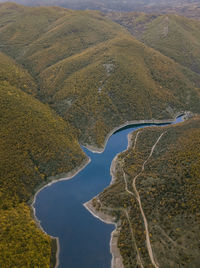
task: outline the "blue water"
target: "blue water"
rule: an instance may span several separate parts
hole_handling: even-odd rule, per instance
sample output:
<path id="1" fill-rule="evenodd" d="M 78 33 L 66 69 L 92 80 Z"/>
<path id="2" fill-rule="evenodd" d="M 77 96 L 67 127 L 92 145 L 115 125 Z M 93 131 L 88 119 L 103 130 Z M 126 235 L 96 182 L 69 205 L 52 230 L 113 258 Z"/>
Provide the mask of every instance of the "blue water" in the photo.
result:
<path id="1" fill-rule="evenodd" d="M 149 126 L 148 124 L 144 125 L 131 126 L 124 128 L 112 135 L 108 141 L 104 152 L 100 154 L 91 152 L 83 148 L 86 154 L 91 158 L 91 162 L 77 175 L 73 179 L 65 181 L 61 181 L 43 189 L 37 196 L 34 206 L 36 210 L 36 215 L 45 231 L 52 236 L 59 237 L 60 247 L 60 254 L 59 258 L 60 262 L 59 268 L 109 268 L 111 264 L 110 243 L 111 232 L 115 229 L 113 225 L 105 224 L 96 218 L 81 205 L 91 199 L 99 193 L 110 184 L 111 179 L 110 172 L 111 163 L 116 154 L 123 151 L 127 148 L 127 134 L 137 129 Z M 181 122 L 183 118 L 179 117 L 174 123 Z"/>

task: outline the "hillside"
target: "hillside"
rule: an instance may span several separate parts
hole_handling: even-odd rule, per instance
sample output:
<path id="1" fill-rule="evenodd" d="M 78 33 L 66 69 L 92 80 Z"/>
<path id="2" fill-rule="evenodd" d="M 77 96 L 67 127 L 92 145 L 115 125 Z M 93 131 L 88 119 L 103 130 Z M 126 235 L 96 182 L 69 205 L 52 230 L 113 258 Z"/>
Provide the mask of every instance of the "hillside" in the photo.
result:
<path id="1" fill-rule="evenodd" d="M 108 17 L 122 25 L 129 30 L 131 34 L 147 45 L 159 51 L 163 54 L 171 58 L 180 64 L 187 67 L 196 73 L 200 73 L 200 21 L 190 19 L 176 15 L 160 15 L 140 13 L 125 13 L 121 14 L 117 13 L 110 13 Z"/>
<path id="2" fill-rule="evenodd" d="M 118 246 L 123 259 L 124 267 L 135 267 L 143 265 L 143 267 L 181 267 L 198 267 L 200 262 L 198 251 L 200 213 L 199 215 L 200 199 L 199 185 L 200 175 L 200 159 L 199 155 L 200 141 L 200 118 L 199 116 L 176 126 L 172 126 L 155 128 L 148 128 L 137 131 L 132 134 L 128 150 L 120 154 L 117 159 L 113 170 L 115 179 L 114 183 L 96 198 L 92 202 L 98 213 L 100 211 L 115 218 L 118 225 L 118 229 L 120 233 L 118 239 Z M 147 237 L 149 238 L 151 248 L 153 252 L 153 256 L 150 260 L 150 250 L 147 246 Z M 148 229 L 144 223 L 145 216 Z M 139 205 L 139 199 L 141 203 L 141 207 Z"/>
<path id="3" fill-rule="evenodd" d="M 0 75 L 0 183 L 1 187 L 0 194 L 0 267 L 49 267 L 53 248 L 51 239 L 38 228 L 32 218 L 32 213 L 27 203 L 33 195 L 38 187 L 47 183 L 50 176 L 60 175 L 68 172 L 80 165 L 86 160 L 80 148 L 76 138 L 76 134 L 70 125 L 65 122 L 53 112 L 48 107 L 21 90 L 15 87 L 14 84 L 21 85 L 28 91 L 30 84 L 33 83 L 29 75 L 16 66 L 12 60 L 1 54 Z"/>
<path id="4" fill-rule="evenodd" d="M 128 120 L 147 118 L 172 118 L 178 110 L 191 110 L 198 113 L 199 107 L 199 89 L 193 86 L 196 81 L 196 87 L 199 85 L 199 76 L 185 69 L 159 53 L 143 45 L 128 35 L 122 35 L 117 38 L 95 47 L 88 49 L 81 53 L 60 62 L 40 73 L 41 87 L 40 96 L 52 106 L 62 117 L 81 130 L 80 141 L 86 143 L 93 143 L 101 146 L 106 134 L 114 127 Z"/>
<path id="5" fill-rule="evenodd" d="M 75 11 L 54 7 L 41 7 L 31 8 L 18 5 L 11 3 L 5 3 L 0 6 L 0 34 L 1 50 L 15 59 L 27 68 L 36 76 L 39 72 L 65 58 L 76 54 L 87 48 L 116 37 L 119 32 L 124 32 L 125 30 L 118 25 L 109 21 L 102 15 L 98 12 L 82 11 Z"/>
<path id="6" fill-rule="evenodd" d="M 20 66 L 11 58 L 5 54 L 1 52 L 0 53 L 0 82 L 8 82 L 11 86 L 15 86 L 28 93 L 32 95 L 36 95 L 37 93 L 37 86 L 34 80 L 30 75 L 27 70 L 24 69 Z"/>
<path id="7" fill-rule="evenodd" d="M 200 59 L 199 55 L 200 51 L 200 22 L 198 21 L 187 19 L 183 17 L 171 15 L 169 16 L 162 16 L 156 19 L 150 24 L 148 25 L 147 30 L 142 34 L 142 39 L 145 43 L 158 50 L 165 55 L 168 56 L 183 65 L 200 74 Z"/>
<path id="8" fill-rule="evenodd" d="M 183 35 L 177 42 L 177 50 L 186 32 L 192 34 L 193 38 L 186 42 L 194 41 L 195 70 L 186 57 L 188 65 L 176 56 L 178 51 L 167 52 L 167 46 L 163 45 L 162 53 L 137 40 L 123 27 L 112 21 L 105 15 L 97 11 L 76 11 L 55 7 L 26 7 L 12 3 L 0 4 L 0 162 L 0 267 L 48 267 L 56 261 L 51 259 L 55 254 L 52 240 L 38 229 L 32 218 L 31 211 L 28 203 L 38 187 L 47 184 L 50 179 L 60 177 L 85 163 L 86 158 L 80 148 L 79 143 L 96 147 L 103 148 L 106 135 L 115 127 L 129 120 L 146 119 L 167 119 L 172 118 L 181 111 L 189 110 L 195 113 L 200 113 L 200 80 L 198 56 L 198 23 L 184 19 L 185 31 L 181 30 L 177 27 Z M 148 36 L 148 30 L 165 17 L 159 16 L 147 16 L 138 14 L 138 20 L 142 28 L 140 39 L 158 40 L 158 37 Z M 128 250 L 119 244 L 123 256 L 129 263 Z M 190 129 L 190 123 L 194 129 L 194 122 L 200 122 L 196 119 L 185 125 L 182 133 L 186 133 L 186 128 Z M 176 138 L 176 128 L 170 128 L 169 133 L 173 130 Z M 177 17 L 177 26 L 182 18 Z M 172 36 L 169 40 L 174 47 Z M 155 46 L 159 51 L 159 45 L 155 42 Z M 198 147 L 195 139 L 193 146 Z M 195 134 L 198 138 L 198 131 L 194 130 Z"/>
<path id="9" fill-rule="evenodd" d="M 179 110 L 190 110 L 194 112 L 199 112 L 199 86 L 200 76 L 186 69 L 134 39 L 124 28 L 106 18 L 106 16 L 96 11 L 75 11 L 59 8 L 48 7 L 34 8 L 25 7 L 14 4 L 2 4 L 0 11 L 0 38 L 2 51 L 13 58 L 31 74 L 37 85 L 37 98 L 43 102 L 48 104 L 60 115 L 74 126 L 79 132 L 79 139 L 82 143 L 96 145 L 102 147 L 106 134 L 113 128 L 127 120 L 149 118 L 172 118 Z"/>

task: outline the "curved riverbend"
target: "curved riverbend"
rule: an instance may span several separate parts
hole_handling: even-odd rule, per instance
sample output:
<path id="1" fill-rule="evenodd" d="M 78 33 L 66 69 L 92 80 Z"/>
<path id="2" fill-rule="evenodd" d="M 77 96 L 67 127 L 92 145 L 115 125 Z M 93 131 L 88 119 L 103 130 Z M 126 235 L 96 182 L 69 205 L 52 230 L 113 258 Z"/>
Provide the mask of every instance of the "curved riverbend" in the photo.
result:
<path id="1" fill-rule="evenodd" d="M 137 129 L 153 125 L 158 125 L 160 126 L 171 123 L 178 123 L 182 121 L 182 117 L 178 117 L 175 121 L 160 121 L 145 123 L 138 125 L 138 121 L 130 122 L 131 127 L 127 128 L 128 123 L 124 124 L 121 131 L 118 131 L 118 128 L 111 132 L 106 139 L 106 148 L 99 150 L 90 147 L 94 152 L 92 152 L 85 148 L 83 149 L 90 159 L 90 163 L 73 176 L 73 180 L 66 179 L 49 185 L 38 191 L 35 197 L 33 204 L 36 217 L 39 221 L 41 226 L 44 231 L 54 237 L 58 237 L 60 246 L 59 253 L 59 267 L 62 268 L 68 267 L 73 268 L 83 267 L 81 268 L 109 268 L 111 265 L 110 242 L 111 233 L 116 227 L 112 224 L 106 224 L 93 216 L 83 205 L 99 193 L 110 184 L 111 180 L 110 169 L 111 163 L 115 156 L 123 151 L 127 148 L 127 135 Z M 98 152 L 102 152 L 100 155 Z"/>

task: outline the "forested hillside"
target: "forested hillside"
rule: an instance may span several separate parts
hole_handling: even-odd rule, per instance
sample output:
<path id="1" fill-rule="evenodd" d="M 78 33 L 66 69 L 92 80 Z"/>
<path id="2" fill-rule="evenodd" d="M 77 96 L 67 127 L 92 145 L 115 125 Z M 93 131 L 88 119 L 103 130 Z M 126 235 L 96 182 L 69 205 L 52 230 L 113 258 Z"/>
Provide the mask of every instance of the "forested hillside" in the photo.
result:
<path id="1" fill-rule="evenodd" d="M 2 4 L 0 11 L 0 38 L 2 51 L 12 57 L 32 75 L 37 85 L 37 98 L 43 102 L 48 104 L 60 115 L 80 131 L 78 137 L 81 143 L 102 146 L 106 135 L 112 128 L 127 120 L 149 118 L 172 118 L 178 111 L 183 110 L 199 111 L 199 86 L 200 76 L 166 58 L 158 52 L 144 45 L 131 36 L 124 28 L 108 19 L 102 14 L 96 11 L 75 11 L 59 8 L 46 7 L 38 8 L 31 8 L 10 4 Z"/>
<path id="2" fill-rule="evenodd" d="M 12 59 L 8 56 L 1 52 L 0 53 L 0 81 L 3 82 L 8 82 L 10 85 L 15 86 L 26 92 L 31 94 L 32 95 L 36 95 L 37 93 L 37 87 L 35 82 L 33 78 L 29 75 L 28 71 L 24 69 L 20 66 Z"/>
<path id="3" fill-rule="evenodd" d="M 1 49 L 8 54 L 24 65 L 35 75 L 36 75 L 44 69 L 67 57 L 74 55 L 82 51 L 87 48 L 113 38 L 120 32 L 126 32 L 123 28 L 116 24 L 109 21 L 97 11 L 75 11 L 54 7 L 29 8 L 11 3 L 7 3 L 0 5 L 0 23 L 1 35 L 0 33 Z"/>
<path id="4" fill-rule="evenodd" d="M 0 56 L 0 141 L 0 230 L 0 267 L 49 267 L 51 256 L 51 239 L 40 231 L 32 218 L 30 209 L 27 203 L 30 199 L 38 186 L 45 185 L 48 181 L 48 177 L 57 175 L 61 176 L 82 164 L 85 158 L 80 148 L 76 138 L 76 133 L 70 125 L 65 122 L 46 106 L 23 91 L 34 92 L 36 87 L 30 75 L 6 56 L 1 53 Z"/>
<path id="5" fill-rule="evenodd" d="M 124 267 L 164 267 L 198 267 L 200 261 L 198 253 L 200 213 L 199 215 L 200 199 L 200 190 L 199 186 L 200 178 L 200 154 L 199 150 L 200 146 L 200 120 L 199 116 L 175 126 L 154 128 L 148 128 L 136 131 L 132 134 L 128 150 L 118 155 L 115 166 L 113 175 L 115 179 L 114 183 L 96 198 L 92 201 L 96 210 L 115 217 L 120 232 L 118 240 L 118 244 L 123 259 Z M 147 240 L 148 238 L 153 252 L 153 259 L 150 256 L 150 251 Z M 152 265 L 154 259 L 158 266 Z M 146 220 L 148 228 L 146 228 L 144 216 Z"/>
<path id="6" fill-rule="evenodd" d="M 129 30 L 130 33 L 138 39 L 143 42 L 147 45 L 159 51 L 163 54 L 171 58 L 180 64 L 187 67 L 193 71 L 199 74 L 200 72 L 200 21 L 186 18 L 176 15 L 165 15 L 138 13 L 112 13 L 108 14 L 108 17 L 122 25 Z"/>
<path id="7" fill-rule="evenodd" d="M 176 112 L 182 110 L 191 110 L 198 113 L 199 107 L 199 76 L 184 68 L 153 50 L 143 45 L 139 42 L 126 35 L 122 35 L 117 38 L 95 47 L 62 61 L 43 71 L 40 75 L 42 83 L 43 92 L 39 92 L 46 103 L 46 101 L 61 115 L 77 128 L 81 129 L 81 134 L 80 138 L 82 142 L 91 143 L 95 143 L 101 146 L 106 134 L 114 127 L 128 120 L 147 118 L 158 118 L 160 119 L 173 117 Z"/>
<path id="8" fill-rule="evenodd" d="M 169 24 L 175 25 L 176 32 L 171 33 L 170 26 L 165 38 L 166 42 L 159 38 L 160 29 L 156 35 L 153 29 L 157 27 L 161 27 L 166 18 L 161 16 L 149 16 L 138 14 L 137 20 L 140 25 L 136 27 L 139 33 L 135 36 L 147 44 L 134 38 L 129 31 L 135 22 L 127 28 L 120 25 L 98 11 L 76 11 L 55 7 L 26 7 L 11 3 L 0 4 L 0 164 L 0 267 L 48 267 L 53 264 L 51 257 L 53 248 L 51 239 L 39 230 L 32 218 L 28 204 L 33 195 L 40 186 L 46 184 L 54 176 L 58 178 L 86 163 L 86 158 L 80 148 L 79 143 L 92 145 L 99 148 L 103 147 L 106 135 L 115 127 L 129 120 L 146 119 L 171 119 L 179 112 L 189 110 L 195 113 L 199 113 L 200 89 L 199 58 L 198 54 L 199 30 L 197 22 L 184 19 L 179 17 L 169 16 Z M 128 251 L 118 242 L 123 256 L 129 264 Z M 179 44 L 185 44 L 186 55 L 183 62 Z M 183 133 L 190 126 L 189 122 L 183 129 Z M 193 131 L 198 137 L 198 130 Z M 193 145 L 197 147 L 196 139 Z M 177 40 L 173 39 L 175 33 Z M 153 48 L 145 45 L 150 44 Z M 167 45 L 172 43 L 171 47 Z M 185 43 L 181 42 L 186 39 Z"/>

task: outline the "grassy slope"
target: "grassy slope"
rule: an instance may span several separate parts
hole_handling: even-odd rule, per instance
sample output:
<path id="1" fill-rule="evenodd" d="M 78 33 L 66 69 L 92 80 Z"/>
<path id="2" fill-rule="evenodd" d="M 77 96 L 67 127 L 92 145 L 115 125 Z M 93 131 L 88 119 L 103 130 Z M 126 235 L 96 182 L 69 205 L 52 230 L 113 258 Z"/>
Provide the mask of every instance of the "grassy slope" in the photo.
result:
<path id="1" fill-rule="evenodd" d="M 147 158 L 153 145 L 159 137 L 161 133 L 166 132 L 157 145 L 155 150 L 152 156 L 145 166 L 145 170 L 137 179 L 136 186 L 141 198 L 142 206 L 148 222 L 151 242 L 153 249 L 154 255 L 160 267 L 180 267 L 180 265 L 187 267 L 198 267 L 199 261 L 198 247 L 200 214 L 199 215 L 200 197 L 199 185 L 200 175 L 199 171 L 200 167 L 199 149 L 200 143 L 200 118 L 199 116 L 176 126 L 170 126 L 163 128 L 148 128 L 141 131 L 138 137 L 135 150 L 133 149 L 136 133 L 132 134 L 132 146 L 125 152 L 119 155 L 116 168 L 116 182 L 99 195 L 103 207 L 115 208 L 112 213 L 120 223 L 121 229 L 118 244 L 124 261 L 125 267 L 136 267 L 137 263 L 135 244 L 137 244 L 144 267 L 152 267 L 148 254 L 145 241 L 145 235 L 143 222 L 136 198 L 125 191 L 125 185 L 123 175 L 123 171 L 125 172 L 129 191 L 133 191 L 132 183 L 133 179 L 141 170 L 142 164 Z M 97 199 L 92 202 L 98 210 L 99 206 Z M 125 212 L 128 212 L 131 223 L 131 227 L 128 221 Z M 111 213 L 109 210 L 104 209 L 104 213 Z"/>
<path id="2" fill-rule="evenodd" d="M 47 105 L 43 104 L 30 95 L 15 87 L 14 84 L 29 92 L 29 86 L 33 85 L 31 92 L 35 89 L 33 79 L 10 59 L 4 55 L 0 54 L 1 63 L 0 68 L 0 174 L 0 230 L 0 267 L 49 267 L 51 255 L 51 239 L 39 230 L 32 218 L 30 209 L 27 204 L 27 202 L 33 194 L 38 186 L 47 183 L 47 177 L 59 174 L 66 173 L 81 164 L 85 157 L 81 151 L 76 138 L 76 134 L 70 125 L 51 111 Z"/>

